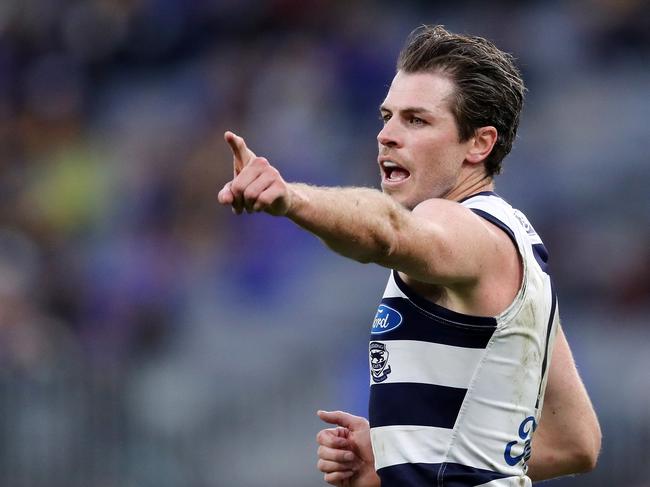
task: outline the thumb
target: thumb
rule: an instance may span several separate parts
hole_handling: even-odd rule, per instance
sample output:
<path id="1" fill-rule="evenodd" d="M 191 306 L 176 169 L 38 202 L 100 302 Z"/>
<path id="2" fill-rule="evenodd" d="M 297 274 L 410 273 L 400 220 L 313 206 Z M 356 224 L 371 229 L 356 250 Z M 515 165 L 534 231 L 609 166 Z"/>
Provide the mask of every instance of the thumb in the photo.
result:
<path id="1" fill-rule="evenodd" d="M 366 422 L 361 418 L 342 411 L 326 411 L 320 410 L 316 413 L 322 421 L 330 424 L 344 427 L 353 430 L 358 429 L 360 425 L 364 424 Z"/>

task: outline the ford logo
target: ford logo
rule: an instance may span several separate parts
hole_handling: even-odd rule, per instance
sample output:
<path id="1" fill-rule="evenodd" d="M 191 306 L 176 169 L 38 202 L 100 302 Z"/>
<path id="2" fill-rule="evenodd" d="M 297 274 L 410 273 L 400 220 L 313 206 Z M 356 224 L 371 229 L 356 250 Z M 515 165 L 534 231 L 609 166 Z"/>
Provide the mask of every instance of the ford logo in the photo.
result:
<path id="1" fill-rule="evenodd" d="M 401 324 L 403 319 L 401 314 L 396 310 L 383 304 L 380 304 L 372 324 L 372 334 L 380 334 L 388 332 L 395 329 Z"/>

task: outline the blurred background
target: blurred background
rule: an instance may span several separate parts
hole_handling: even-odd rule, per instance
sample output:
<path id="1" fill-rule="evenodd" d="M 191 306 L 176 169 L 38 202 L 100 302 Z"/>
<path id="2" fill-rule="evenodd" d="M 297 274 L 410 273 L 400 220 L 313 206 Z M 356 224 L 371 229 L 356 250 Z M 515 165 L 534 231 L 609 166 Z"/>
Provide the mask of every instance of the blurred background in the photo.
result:
<path id="1" fill-rule="evenodd" d="M 277 0 L 1 0 L 0 9 L 0 485 L 14 487 L 268 487 L 325 485 L 315 466 L 316 409 L 343 409 L 365 416 L 368 390 L 367 334 L 389 271 L 357 264 L 330 253 L 317 240 L 283 220 L 261 215 L 237 217 L 216 203 L 216 193 L 231 176 L 231 158 L 221 136 L 226 128 L 244 134 L 254 150 L 270 159 L 289 180 L 325 185 L 378 186 L 375 137 L 381 125 L 377 109 L 393 76 L 395 59 L 408 33 L 421 23 L 442 23 L 452 30 L 486 36 L 517 57 L 529 90 L 518 139 L 496 190 L 529 216 L 549 248 L 565 329 L 603 426 L 602 460 L 592 474 L 552 482 L 558 486 L 650 487 L 650 358 L 650 213 L 648 152 L 650 109 L 650 10 L 647 2 L 631 0 L 460 2 Z"/>

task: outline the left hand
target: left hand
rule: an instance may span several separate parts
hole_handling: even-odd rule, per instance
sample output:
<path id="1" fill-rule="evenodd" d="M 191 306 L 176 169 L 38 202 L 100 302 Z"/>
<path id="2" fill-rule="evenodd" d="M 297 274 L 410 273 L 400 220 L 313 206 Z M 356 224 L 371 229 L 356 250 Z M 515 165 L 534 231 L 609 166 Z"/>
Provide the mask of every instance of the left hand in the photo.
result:
<path id="1" fill-rule="evenodd" d="M 224 137 L 233 154 L 233 163 L 234 175 L 233 180 L 227 183 L 217 196 L 220 204 L 232 206 L 234 213 L 241 214 L 245 209 L 248 213 L 263 211 L 276 216 L 286 215 L 291 203 L 291 193 L 289 185 L 285 182 L 277 169 L 270 165 L 267 159 L 257 156 L 247 146 L 243 138 L 231 132 L 225 132 Z"/>
<path id="2" fill-rule="evenodd" d="M 381 482 L 376 472 L 368 422 L 365 418 L 357 416 L 341 411 L 328 412 L 321 410 L 317 412 L 320 419 L 337 427 L 320 430 L 317 436 L 318 447 L 318 460 L 317 467 L 324 475 L 324 481 L 336 487 L 381 487 Z"/>

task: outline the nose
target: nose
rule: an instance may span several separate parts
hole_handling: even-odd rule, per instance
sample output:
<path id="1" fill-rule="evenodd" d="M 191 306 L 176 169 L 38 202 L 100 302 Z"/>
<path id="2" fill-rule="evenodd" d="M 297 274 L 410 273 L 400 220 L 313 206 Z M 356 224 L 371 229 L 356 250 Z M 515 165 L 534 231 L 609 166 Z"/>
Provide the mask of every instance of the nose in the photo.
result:
<path id="1" fill-rule="evenodd" d="M 396 125 L 395 127 L 396 121 L 395 123 L 392 118 L 384 123 L 383 127 L 380 131 L 377 136 L 378 143 L 382 146 L 389 147 L 397 147 L 401 146 L 401 141 Z"/>

